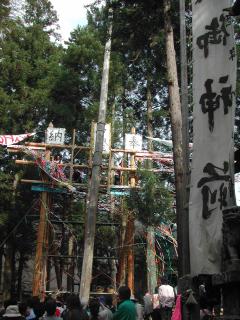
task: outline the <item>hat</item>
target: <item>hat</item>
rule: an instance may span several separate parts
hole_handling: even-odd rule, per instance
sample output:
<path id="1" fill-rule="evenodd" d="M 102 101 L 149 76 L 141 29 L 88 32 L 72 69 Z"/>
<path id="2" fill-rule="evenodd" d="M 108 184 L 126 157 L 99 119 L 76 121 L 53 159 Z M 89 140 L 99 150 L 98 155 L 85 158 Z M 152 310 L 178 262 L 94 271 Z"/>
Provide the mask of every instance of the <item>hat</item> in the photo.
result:
<path id="1" fill-rule="evenodd" d="M 5 312 L 3 316 L 4 317 L 10 317 L 8 318 L 13 317 L 13 318 L 16 317 L 21 317 L 21 313 L 20 315 L 18 307 L 17 305 L 11 305 L 7 307 Z"/>

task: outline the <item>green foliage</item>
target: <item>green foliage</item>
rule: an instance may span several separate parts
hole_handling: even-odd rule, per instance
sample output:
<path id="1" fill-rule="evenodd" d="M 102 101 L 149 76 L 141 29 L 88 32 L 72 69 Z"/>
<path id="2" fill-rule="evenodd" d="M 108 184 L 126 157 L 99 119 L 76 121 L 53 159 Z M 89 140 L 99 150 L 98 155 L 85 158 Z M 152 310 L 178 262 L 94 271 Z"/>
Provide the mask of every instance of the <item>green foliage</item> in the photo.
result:
<path id="1" fill-rule="evenodd" d="M 98 38 L 97 34 L 87 27 L 85 28 L 78 27 L 77 29 L 72 32 L 67 48 L 64 54 L 61 67 L 57 76 L 54 88 L 52 88 L 52 95 L 54 102 L 50 111 L 50 116 L 53 120 L 56 126 L 63 126 L 67 128 L 73 128 L 73 127 L 89 134 L 91 121 L 96 120 L 100 93 L 101 75 L 104 48 Z"/>
<path id="2" fill-rule="evenodd" d="M 135 213 L 138 220 L 147 226 L 156 225 L 163 221 L 172 221 L 174 213 L 172 208 L 173 204 L 173 198 L 169 190 L 164 186 L 162 182 L 157 175 L 150 171 L 144 171 L 139 172 L 140 185 L 141 189 L 140 190 L 132 189 L 128 202 L 129 209 Z"/>

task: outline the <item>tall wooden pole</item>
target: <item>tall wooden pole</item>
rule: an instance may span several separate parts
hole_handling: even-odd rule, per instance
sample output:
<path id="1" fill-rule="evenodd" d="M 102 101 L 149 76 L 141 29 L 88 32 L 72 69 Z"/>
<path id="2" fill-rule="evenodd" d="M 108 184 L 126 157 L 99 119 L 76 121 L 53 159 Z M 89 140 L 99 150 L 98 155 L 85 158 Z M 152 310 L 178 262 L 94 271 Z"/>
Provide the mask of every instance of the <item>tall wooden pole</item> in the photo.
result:
<path id="1" fill-rule="evenodd" d="M 157 270 L 155 258 L 155 239 L 154 228 L 150 226 L 148 226 L 147 231 L 147 248 L 146 252 L 147 274 L 147 286 L 148 290 L 152 295 L 154 292 L 154 290 L 157 285 Z M 149 137 L 153 138 L 153 112 L 152 101 L 151 82 L 150 78 L 152 77 L 148 76 L 147 83 L 147 132 Z M 148 145 L 148 151 L 153 151 L 153 141 L 149 138 Z M 148 160 L 147 163 L 147 169 L 152 169 L 152 160 Z"/>
<path id="2" fill-rule="evenodd" d="M 185 227 L 183 223 L 184 205 L 185 205 L 184 200 L 183 188 L 185 188 L 183 178 L 184 173 L 183 164 L 182 135 L 182 123 L 181 106 L 177 73 L 176 56 L 174 45 L 173 27 L 172 26 L 170 14 L 171 4 L 171 0 L 164 0 L 164 22 L 165 26 L 166 48 L 167 63 L 169 96 L 170 110 L 171 122 L 173 145 L 173 153 L 175 177 L 176 200 L 177 222 L 178 258 L 179 256 L 178 267 L 179 276 L 182 276 L 184 272 L 184 248 L 183 243 L 185 235 Z"/>
<path id="3" fill-rule="evenodd" d="M 130 288 L 132 293 L 134 293 L 134 235 L 135 231 L 134 224 L 134 217 L 133 217 L 131 212 L 130 211 L 128 216 L 127 231 L 126 233 L 127 237 L 127 242 L 128 248 L 127 253 L 128 251 L 127 262 L 127 268 L 128 272 L 127 277 L 127 284 L 129 288 Z M 131 173 L 130 184 L 130 185 L 133 189 L 136 185 L 135 173 Z M 130 166 L 131 168 L 135 168 L 135 155 L 131 153 L 130 160 Z M 135 134 L 136 132 L 135 128 L 131 128 L 131 134 Z"/>
<path id="4" fill-rule="evenodd" d="M 184 230 L 184 236 L 182 239 L 182 250 L 184 254 L 181 261 L 182 267 L 181 267 L 183 275 L 190 273 L 190 264 L 189 241 L 189 211 L 188 207 L 189 197 L 189 192 L 187 186 L 189 183 L 189 165 L 190 167 L 189 158 L 189 124 L 188 119 L 189 115 L 188 108 L 188 78 L 187 55 L 187 43 L 186 30 L 185 7 L 185 0 L 180 0 L 179 4 L 180 6 L 180 35 L 181 65 L 181 93 L 182 127 L 183 165 L 183 187 L 184 209 L 182 215 L 182 226 Z"/>
<path id="5" fill-rule="evenodd" d="M 100 101 L 98 120 L 97 127 L 95 148 L 94 153 L 92 167 L 92 173 L 89 188 L 86 223 L 85 226 L 84 251 L 80 287 L 80 300 L 84 305 L 88 302 L 89 298 L 92 274 L 94 243 L 96 227 L 96 217 L 98 202 L 100 179 L 100 172 L 102 161 L 102 156 L 104 133 L 105 126 L 107 105 L 108 89 L 109 73 L 110 59 L 111 45 L 112 23 L 112 9 L 109 9 L 109 22 L 108 38 L 105 47 L 104 62 L 102 79 Z"/>
<path id="6" fill-rule="evenodd" d="M 47 260 L 47 223 L 48 209 L 49 201 L 47 192 L 42 192 L 41 194 L 40 215 L 40 219 L 38 228 L 36 253 L 34 267 L 32 292 L 33 296 L 42 297 L 43 293 L 43 287 L 44 283 L 45 271 Z M 50 150 L 46 150 L 46 160 L 50 160 Z M 44 181 L 48 180 L 45 175 Z"/>

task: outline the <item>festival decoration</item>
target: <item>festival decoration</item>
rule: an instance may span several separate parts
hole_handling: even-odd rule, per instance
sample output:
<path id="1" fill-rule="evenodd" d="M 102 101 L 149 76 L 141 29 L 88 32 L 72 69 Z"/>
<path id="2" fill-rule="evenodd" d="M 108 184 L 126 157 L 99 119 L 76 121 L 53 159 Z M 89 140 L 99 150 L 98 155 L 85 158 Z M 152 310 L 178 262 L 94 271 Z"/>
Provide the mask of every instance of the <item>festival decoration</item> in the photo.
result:
<path id="1" fill-rule="evenodd" d="M 63 164 L 59 164 L 59 163 L 55 161 L 51 161 L 44 159 L 44 153 L 39 151 L 33 150 L 30 148 L 22 146 L 21 151 L 33 158 L 37 166 L 49 176 L 53 181 L 57 182 L 60 186 L 65 187 L 70 191 L 73 192 L 77 190 L 70 184 L 63 171 Z"/>
<path id="2" fill-rule="evenodd" d="M 37 133 L 26 133 L 28 134 L 12 135 L 0 135 L 0 145 L 8 146 L 16 144 L 36 134 Z"/>

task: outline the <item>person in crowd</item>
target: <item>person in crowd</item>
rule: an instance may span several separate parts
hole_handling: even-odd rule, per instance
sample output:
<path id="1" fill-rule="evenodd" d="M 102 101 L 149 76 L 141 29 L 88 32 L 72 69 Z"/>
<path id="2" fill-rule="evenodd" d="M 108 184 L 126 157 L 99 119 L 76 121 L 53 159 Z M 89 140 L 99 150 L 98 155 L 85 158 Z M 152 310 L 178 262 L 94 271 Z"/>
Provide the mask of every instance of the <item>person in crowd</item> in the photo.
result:
<path id="1" fill-rule="evenodd" d="M 56 300 L 57 307 L 56 311 L 56 315 L 57 317 L 61 317 L 62 314 L 64 310 L 62 298 L 61 297 L 57 297 Z"/>
<path id="2" fill-rule="evenodd" d="M 144 314 L 143 307 L 138 301 L 133 294 L 131 297 L 131 300 L 135 305 L 137 316 L 137 320 L 144 320 Z"/>
<path id="3" fill-rule="evenodd" d="M 62 314 L 62 316 L 63 320 L 89 320 L 89 317 L 87 313 L 83 308 L 80 302 L 79 296 L 74 294 L 71 294 L 67 299 L 66 304 L 67 302 L 67 308 Z"/>
<path id="4" fill-rule="evenodd" d="M 153 306 L 152 295 L 148 292 L 146 292 L 143 298 L 144 304 L 144 318 L 145 320 L 149 320 L 149 319 L 152 314 L 153 310 Z"/>
<path id="5" fill-rule="evenodd" d="M 90 300 L 89 303 L 90 319 L 93 320 L 98 320 L 98 318 L 100 307 L 100 303 L 99 299 L 95 298 L 94 298 Z"/>
<path id="6" fill-rule="evenodd" d="M 5 300 L 3 303 L 3 309 L 1 309 L 0 313 L 0 317 L 2 317 L 4 313 L 5 313 L 8 306 L 13 305 L 17 305 L 17 300 L 13 299 L 8 299 L 10 300 Z"/>
<path id="7" fill-rule="evenodd" d="M 171 320 L 172 310 L 173 307 L 175 302 L 175 297 L 174 288 L 168 284 L 167 278 L 165 277 L 164 276 L 161 280 L 161 284 L 158 290 L 159 297 L 160 309 L 161 320 Z"/>
<path id="8" fill-rule="evenodd" d="M 5 313 L 3 314 L 2 319 L 7 320 L 5 319 L 18 320 L 23 320 L 24 318 L 19 311 L 18 305 L 17 304 L 15 305 L 9 305 L 6 309 Z"/>
<path id="9" fill-rule="evenodd" d="M 54 299 L 50 298 L 45 302 L 45 307 L 46 315 L 44 316 L 44 320 L 59 320 L 59 319 L 56 315 L 56 306 L 57 308 L 56 301 Z"/>
<path id="10" fill-rule="evenodd" d="M 28 315 L 28 308 L 27 303 L 23 302 L 20 302 L 18 306 L 19 311 L 22 317 L 22 318 L 26 319 L 26 318 Z"/>
<path id="11" fill-rule="evenodd" d="M 40 301 L 37 305 L 36 303 L 33 309 L 34 313 L 36 317 L 35 320 L 42 320 L 45 312 L 45 304 L 41 302 Z"/>
<path id="12" fill-rule="evenodd" d="M 114 305 L 113 304 L 113 298 L 112 294 L 108 294 L 110 295 L 106 295 L 105 300 L 105 305 L 113 314 L 116 310 L 116 309 Z"/>
<path id="13" fill-rule="evenodd" d="M 130 299 L 131 295 L 131 291 L 129 287 L 125 286 L 121 286 L 118 290 L 118 297 L 119 301 L 117 310 L 116 311 L 113 315 L 113 320 L 136 320 L 137 318 L 137 314 L 136 310 L 135 305 Z"/>
<path id="14" fill-rule="evenodd" d="M 28 317 L 27 315 L 26 320 L 32 320 L 36 319 L 36 316 L 34 312 L 34 307 L 35 309 L 36 305 L 39 305 L 40 301 L 39 297 L 35 296 L 34 296 L 29 299 L 28 299 L 27 303 L 28 307 Z"/>
<path id="15" fill-rule="evenodd" d="M 98 316 L 98 320 L 112 320 L 113 318 L 113 314 L 112 310 L 114 310 L 115 311 L 112 304 L 112 296 L 110 295 L 106 295 L 104 301 L 104 303 L 100 301 L 100 307 Z"/>
<path id="16" fill-rule="evenodd" d="M 153 302 L 153 306 L 152 319 L 155 320 L 159 320 L 161 319 L 160 310 L 160 303 L 158 291 L 159 291 L 159 287 L 157 287 L 159 286 L 155 287 L 155 290 L 152 298 Z"/>

